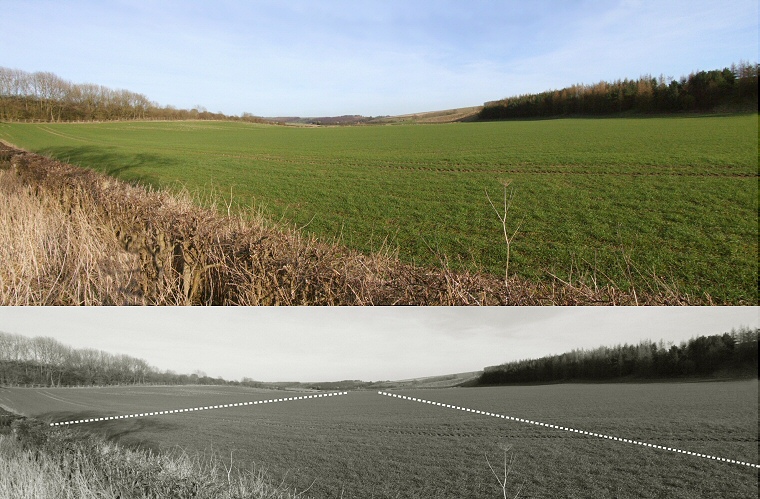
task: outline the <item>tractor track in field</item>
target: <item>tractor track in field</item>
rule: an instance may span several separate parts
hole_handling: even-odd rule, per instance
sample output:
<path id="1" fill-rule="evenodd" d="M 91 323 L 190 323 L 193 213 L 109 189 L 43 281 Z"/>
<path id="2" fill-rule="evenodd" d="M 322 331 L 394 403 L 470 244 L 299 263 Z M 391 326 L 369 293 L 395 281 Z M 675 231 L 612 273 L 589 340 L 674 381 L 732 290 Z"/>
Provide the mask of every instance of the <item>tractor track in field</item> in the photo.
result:
<path id="1" fill-rule="evenodd" d="M 287 157 L 269 154 L 238 154 L 219 151 L 207 151 L 195 150 L 190 152 L 194 155 L 199 156 L 275 164 L 304 166 L 321 166 L 329 169 L 338 167 L 359 168 L 363 167 L 413 172 L 485 174 L 544 175 L 657 177 L 731 178 L 756 178 L 760 176 L 760 172 L 725 172 L 727 166 L 715 167 L 721 172 L 655 171 L 617 171 L 588 169 L 576 170 L 577 165 L 561 165 L 533 166 L 517 168 L 493 168 L 482 163 L 482 168 L 461 165 L 439 166 L 433 163 L 405 164 L 390 162 L 366 162 L 354 160 L 329 164 L 311 157 Z M 108 145 L 104 142 L 91 139 L 85 139 L 53 130 L 43 125 L 39 128 L 48 133 L 63 138 L 100 145 Z M 164 147 L 151 147 L 151 149 L 172 153 L 176 153 L 176 148 Z M 641 169 L 662 167 L 644 167 Z"/>
<path id="2" fill-rule="evenodd" d="M 254 425 L 260 428 L 279 429 L 289 432 L 332 432 L 361 435 L 371 434 L 404 437 L 426 437 L 464 439 L 487 437 L 492 434 L 493 428 L 489 425 L 485 425 L 480 428 L 464 428 L 456 424 L 450 424 L 448 428 L 441 428 L 439 423 L 432 426 L 418 426 L 406 427 L 393 424 L 379 424 L 353 423 L 342 419 L 334 422 L 322 421 L 286 421 L 275 419 L 270 415 L 254 414 L 238 417 L 221 416 L 217 417 L 194 413 L 186 415 L 197 420 L 212 422 L 221 422 L 245 425 Z M 647 439 L 660 444 L 673 441 L 703 443 L 708 442 L 729 443 L 756 443 L 759 439 L 736 435 L 713 436 L 708 434 L 697 436 L 688 431 L 674 432 L 670 429 L 666 433 L 653 436 L 647 432 L 630 431 L 626 438 Z M 516 438 L 523 438 L 549 440 L 580 439 L 594 439 L 594 436 L 542 427 L 528 427 L 516 422 L 512 422 L 509 431 Z M 613 434 L 617 431 L 604 429 L 604 433 Z"/>
<path id="3" fill-rule="evenodd" d="M 521 170 L 483 170 L 461 169 L 426 168 L 408 167 L 387 167 L 390 168 L 414 171 L 429 171 L 443 173 L 469 173 L 492 174 L 546 175 L 567 175 L 590 176 L 611 176 L 652 177 L 700 177 L 723 178 L 749 178 L 758 177 L 758 174 L 738 173 L 734 174 L 716 173 L 695 173 L 673 172 L 664 173 L 658 172 L 595 172 L 591 171 L 581 172 L 558 170 L 533 170 L 529 171 Z"/>
<path id="4" fill-rule="evenodd" d="M 520 168 L 491 168 L 486 165 L 482 168 L 475 168 L 454 165 L 450 167 L 431 164 L 406 164 L 351 161 L 343 163 L 329 164 L 310 158 L 297 158 L 293 159 L 270 155 L 250 155 L 205 151 L 195 151 L 194 153 L 200 155 L 243 160 L 257 161 L 281 164 L 319 166 L 327 168 L 341 167 L 358 168 L 364 167 L 371 168 L 381 168 L 393 170 L 445 173 L 504 174 L 539 175 L 572 175 L 615 176 L 678 177 L 741 178 L 757 178 L 760 173 L 740 172 L 731 173 L 721 172 L 653 171 L 597 171 L 585 169 L 580 171 L 571 169 L 578 167 L 574 165 L 552 165 L 548 168 L 540 166 Z M 729 167 L 715 167 L 719 169 L 725 169 Z"/>

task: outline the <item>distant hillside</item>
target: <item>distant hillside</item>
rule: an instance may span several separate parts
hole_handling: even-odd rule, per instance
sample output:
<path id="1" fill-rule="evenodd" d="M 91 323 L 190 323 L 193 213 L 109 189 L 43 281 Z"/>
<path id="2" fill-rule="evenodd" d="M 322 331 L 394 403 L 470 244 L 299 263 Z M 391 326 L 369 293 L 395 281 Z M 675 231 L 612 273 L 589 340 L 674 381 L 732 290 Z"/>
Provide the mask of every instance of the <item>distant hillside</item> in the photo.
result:
<path id="1" fill-rule="evenodd" d="M 343 115 L 345 116 L 321 117 L 275 117 L 263 118 L 267 121 L 270 122 L 293 125 L 355 125 L 369 122 L 374 118 L 357 115 Z"/>
<path id="2" fill-rule="evenodd" d="M 459 386 L 470 383 L 478 379 L 483 371 L 468 372 L 455 374 L 435 376 L 394 381 L 378 382 L 373 385 L 378 388 L 445 388 Z"/>
<path id="3" fill-rule="evenodd" d="M 293 125 L 312 125 L 316 126 L 323 125 L 356 125 L 418 123 L 448 123 L 475 120 L 482 107 L 477 106 L 447 110 L 424 112 L 393 116 L 384 116 L 368 117 L 360 115 L 350 115 L 327 117 L 268 117 L 263 119 L 269 122 Z"/>
<path id="4" fill-rule="evenodd" d="M 446 388 L 476 383 L 483 371 L 471 372 L 425 377 L 393 381 L 389 380 L 370 382 L 372 381 L 352 380 L 313 382 L 242 382 L 246 386 L 253 386 L 261 388 L 301 390 L 341 390 L 407 388 Z"/>
<path id="5" fill-rule="evenodd" d="M 369 123 L 386 124 L 409 123 L 421 123 L 425 124 L 430 123 L 445 123 L 471 121 L 475 120 L 478 114 L 481 110 L 482 106 L 469 107 L 437 111 L 423 112 L 403 115 L 374 118 Z"/>

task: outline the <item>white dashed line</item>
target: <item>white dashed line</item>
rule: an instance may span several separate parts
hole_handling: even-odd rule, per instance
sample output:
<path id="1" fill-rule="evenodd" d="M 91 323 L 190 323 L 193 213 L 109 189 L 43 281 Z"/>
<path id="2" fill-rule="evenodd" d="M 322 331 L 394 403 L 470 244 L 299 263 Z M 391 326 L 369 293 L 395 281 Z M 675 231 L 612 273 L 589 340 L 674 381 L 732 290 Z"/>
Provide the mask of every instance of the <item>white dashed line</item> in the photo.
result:
<path id="1" fill-rule="evenodd" d="M 546 426 L 556 429 L 626 443 L 682 454 L 734 464 L 752 467 L 756 468 L 760 468 L 760 464 L 755 464 L 747 462 L 698 453 L 635 440 L 627 439 L 601 434 L 560 426 L 504 415 L 444 404 L 387 392 L 379 391 L 378 394 L 390 397 L 406 400 L 431 404 L 454 409 L 466 412 L 476 413 L 498 418 L 541 426 Z"/>
<path id="2" fill-rule="evenodd" d="M 146 413 L 138 413 L 125 415 L 94 418 L 51 423 L 50 426 L 61 426 L 111 420 L 158 415 L 172 414 L 191 411 L 209 410 L 216 409 L 252 405 L 281 402 L 310 399 L 343 395 L 347 395 L 349 392 L 333 392 L 321 394 L 294 397 L 243 402 L 220 405 L 168 410 Z"/>

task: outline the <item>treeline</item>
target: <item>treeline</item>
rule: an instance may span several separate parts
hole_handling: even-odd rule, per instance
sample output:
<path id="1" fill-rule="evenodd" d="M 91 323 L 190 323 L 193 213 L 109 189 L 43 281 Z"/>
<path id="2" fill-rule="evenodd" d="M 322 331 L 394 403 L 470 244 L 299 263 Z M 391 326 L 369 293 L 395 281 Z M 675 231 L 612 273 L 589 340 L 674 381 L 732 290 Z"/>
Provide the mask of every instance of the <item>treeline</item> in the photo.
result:
<path id="1" fill-rule="evenodd" d="M 117 355 L 94 349 L 76 349 L 63 344 L 50 337 L 41 337 L 29 338 L 19 335 L 0 332 L 0 386 L 47 386 L 51 387 L 72 386 L 96 386 L 138 384 L 161 384 L 178 385 L 189 384 L 262 386 L 261 384 L 248 379 L 244 382 L 228 381 L 221 378 L 212 378 L 199 371 L 192 374 L 178 374 L 172 371 L 161 371 L 141 359 L 125 355 Z"/>
<path id="2" fill-rule="evenodd" d="M 149 100 L 145 95 L 125 90 L 116 90 L 100 85 L 86 83 L 78 84 L 65 80 L 50 72 L 37 72 L 31 73 L 16 69 L 0 67 L 0 121 L 42 121 L 46 122 L 83 121 L 139 120 L 151 119 L 172 120 L 200 119 L 205 120 L 234 120 L 252 122 L 262 122 L 266 120 L 244 112 L 240 117 L 210 112 L 201 106 L 188 110 L 176 108 L 172 106 L 161 106 L 157 103 Z"/>
<path id="3" fill-rule="evenodd" d="M 577 84 L 567 88 L 534 94 L 526 94 L 485 103 L 478 116 L 481 120 L 548 117 L 572 115 L 605 115 L 629 112 L 640 113 L 706 112 L 724 108 L 729 109 L 758 110 L 758 73 L 760 65 L 746 62 L 741 62 L 723 70 L 701 71 L 676 79 L 661 76 L 657 78 L 647 75 L 635 80 L 617 80 L 611 83 L 603 81 L 592 85 Z"/>
<path id="4" fill-rule="evenodd" d="M 694 376 L 709 376 L 719 372 L 735 375 L 757 374 L 758 362 L 758 348 L 760 341 L 760 330 L 742 327 L 721 335 L 701 336 L 677 345 L 644 341 L 636 345 L 620 345 L 612 347 L 602 347 L 591 350 L 574 350 L 568 353 L 528 360 L 523 360 L 485 368 L 477 384 L 484 385 L 519 383 L 535 383 L 573 381 L 598 381 L 624 378 L 663 379 Z"/>

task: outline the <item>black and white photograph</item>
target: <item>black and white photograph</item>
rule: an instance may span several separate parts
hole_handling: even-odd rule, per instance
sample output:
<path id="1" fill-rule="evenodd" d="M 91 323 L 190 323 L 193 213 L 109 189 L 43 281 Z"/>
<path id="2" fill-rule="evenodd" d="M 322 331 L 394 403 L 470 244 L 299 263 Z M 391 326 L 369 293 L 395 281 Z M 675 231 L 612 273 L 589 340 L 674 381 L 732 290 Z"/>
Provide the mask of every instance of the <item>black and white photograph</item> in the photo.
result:
<path id="1" fill-rule="evenodd" d="M 69 484 L 76 495 L 95 494 L 94 476 L 116 491 L 131 489 L 119 480 L 137 480 L 145 490 L 163 490 L 174 497 L 384 497 L 562 497 L 638 497 L 644 489 L 653 497 L 749 497 L 757 485 L 758 315 L 755 307 L 631 307 L 347 308 L 138 308 L 14 307 L 0 310 L 0 320 L 7 331 L 0 333 L 0 423 L 12 428 L 21 448 L 6 448 L 21 457 L 35 444 L 47 450 L 46 472 Z M 34 486 L 45 487 L 47 478 L 37 477 Z M 61 473 L 81 474 L 67 480 Z"/>

